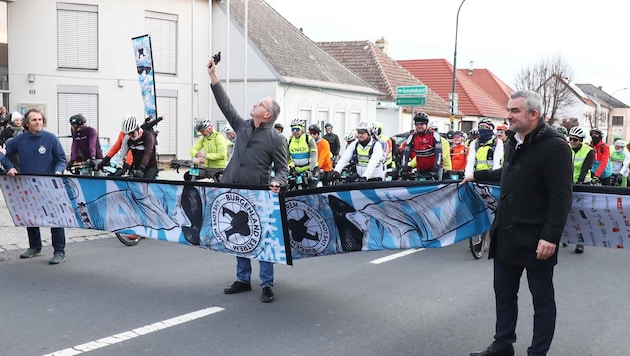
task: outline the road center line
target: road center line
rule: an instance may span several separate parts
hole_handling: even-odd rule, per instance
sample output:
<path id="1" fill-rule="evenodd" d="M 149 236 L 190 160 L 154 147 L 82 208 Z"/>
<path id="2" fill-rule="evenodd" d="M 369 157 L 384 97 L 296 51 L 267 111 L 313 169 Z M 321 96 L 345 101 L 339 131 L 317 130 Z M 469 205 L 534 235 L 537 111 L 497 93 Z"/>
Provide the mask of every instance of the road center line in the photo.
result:
<path id="1" fill-rule="evenodd" d="M 392 261 L 392 260 L 412 254 L 418 252 L 425 250 L 425 248 L 421 248 L 419 249 L 413 249 L 407 250 L 394 254 L 370 261 L 370 263 L 375 264 L 380 264 L 386 262 Z"/>
<path id="2" fill-rule="evenodd" d="M 62 350 L 51 353 L 43 356 L 68 356 L 77 355 L 115 344 L 140 336 L 144 335 L 201 318 L 225 310 L 224 308 L 218 307 L 211 307 L 185 314 L 168 319 L 114 335 Z"/>

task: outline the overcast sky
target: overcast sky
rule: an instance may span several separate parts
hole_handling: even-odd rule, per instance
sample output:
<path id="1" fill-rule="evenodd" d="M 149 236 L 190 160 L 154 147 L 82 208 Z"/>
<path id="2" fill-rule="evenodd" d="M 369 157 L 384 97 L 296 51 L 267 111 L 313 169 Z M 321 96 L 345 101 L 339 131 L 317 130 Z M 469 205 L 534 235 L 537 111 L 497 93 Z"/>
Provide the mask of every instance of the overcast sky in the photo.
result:
<path id="1" fill-rule="evenodd" d="M 592 84 L 630 105 L 630 90 L 616 91 L 630 86 L 630 30 L 628 24 L 630 3 L 616 0 L 601 0 L 589 2 L 580 2 L 572 0 L 465 0 L 460 12 L 457 53 L 457 68 L 467 68 L 472 59 L 476 68 L 487 68 L 513 88 L 516 74 L 525 66 L 531 66 L 550 56 L 560 55 L 573 70 L 575 82 Z M 456 17 L 461 0 L 400 0 L 378 1 L 328 0 L 266 0 L 280 14 L 314 41 L 376 40 L 383 36 L 389 43 L 389 56 L 396 60 L 407 59 L 444 58 L 453 63 Z"/>

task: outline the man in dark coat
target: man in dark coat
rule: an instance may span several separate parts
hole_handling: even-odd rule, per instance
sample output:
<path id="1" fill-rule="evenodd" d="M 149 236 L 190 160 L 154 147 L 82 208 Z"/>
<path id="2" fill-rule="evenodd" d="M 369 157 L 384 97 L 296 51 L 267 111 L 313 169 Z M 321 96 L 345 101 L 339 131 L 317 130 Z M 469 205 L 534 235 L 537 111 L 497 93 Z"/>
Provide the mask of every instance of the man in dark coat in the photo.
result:
<path id="1" fill-rule="evenodd" d="M 273 126 L 280 112 L 280 106 L 276 101 L 269 97 L 263 99 L 258 103 L 253 105 L 249 119 L 242 118 L 234 108 L 217 75 L 215 62 L 212 58 L 208 64 L 208 70 L 211 81 L 211 88 L 218 106 L 237 135 L 238 139 L 234 147 L 233 153 L 224 171 L 221 182 L 233 184 L 268 186 L 272 192 L 279 193 L 282 186 L 286 186 L 288 171 L 288 157 L 287 142 L 284 136 L 277 133 Z M 252 272 L 250 259 L 243 257 L 237 256 L 237 279 L 231 286 L 224 289 L 225 294 L 234 294 L 251 290 L 250 278 Z M 269 262 L 259 261 L 262 292 L 261 301 L 267 303 L 272 302 L 274 297 L 273 288 L 273 264 Z M 269 174 L 274 171 L 273 177 Z"/>
<path id="2" fill-rule="evenodd" d="M 490 258 L 494 258 L 494 287 L 496 303 L 496 332 L 493 343 L 484 351 L 471 353 L 471 356 L 514 355 L 515 332 L 518 312 L 517 296 L 522 272 L 526 269 L 529 288 L 533 297 L 534 315 L 534 326 L 532 342 L 527 355 L 547 355 L 554 335 L 556 315 L 553 281 L 553 273 L 557 260 L 557 249 L 572 202 L 572 161 L 570 149 L 563 136 L 544 122 L 542 118 L 542 99 L 536 92 L 520 91 L 511 95 L 508 105 L 508 118 L 510 125 L 505 151 L 503 168 L 490 171 L 478 171 L 464 179 L 464 183 L 471 181 L 500 181 L 500 196 L 496 216 L 491 231 Z"/>

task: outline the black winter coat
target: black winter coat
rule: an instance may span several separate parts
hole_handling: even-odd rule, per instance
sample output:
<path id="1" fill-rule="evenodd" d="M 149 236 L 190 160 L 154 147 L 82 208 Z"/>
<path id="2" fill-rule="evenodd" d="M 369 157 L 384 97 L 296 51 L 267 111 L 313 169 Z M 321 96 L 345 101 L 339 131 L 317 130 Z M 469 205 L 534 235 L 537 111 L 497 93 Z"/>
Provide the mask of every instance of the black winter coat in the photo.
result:
<path id="1" fill-rule="evenodd" d="M 572 161 L 570 148 L 565 139 L 555 130 L 545 123 L 541 123 L 529 134 L 524 139 L 523 143 L 517 148 L 514 133 L 509 130 L 505 147 L 503 168 L 492 171 L 475 171 L 475 180 L 486 181 L 500 180 L 500 196 L 496 215 L 491 231 L 491 240 L 489 258 L 495 258 L 502 262 L 532 268 L 554 266 L 557 262 L 557 252 L 547 260 L 536 260 L 536 249 L 540 238 L 558 245 L 572 204 Z"/>

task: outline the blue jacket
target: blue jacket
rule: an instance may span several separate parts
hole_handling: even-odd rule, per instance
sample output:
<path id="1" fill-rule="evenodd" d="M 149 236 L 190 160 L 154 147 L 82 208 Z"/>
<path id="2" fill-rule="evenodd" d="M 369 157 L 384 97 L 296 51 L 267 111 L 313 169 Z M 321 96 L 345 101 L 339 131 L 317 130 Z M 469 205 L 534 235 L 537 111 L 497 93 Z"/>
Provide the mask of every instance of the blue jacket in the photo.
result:
<path id="1" fill-rule="evenodd" d="M 25 130 L 23 134 L 15 136 L 12 140 L 8 141 L 6 148 L 6 156 L 2 156 L 1 162 L 7 171 L 15 167 L 10 159 L 13 155 L 17 154 L 20 164 L 20 171 L 17 173 L 26 174 L 53 174 L 56 172 L 63 172 L 66 167 L 66 160 L 65 153 L 58 138 L 52 133 L 45 131 L 41 131 L 35 134 Z"/>

